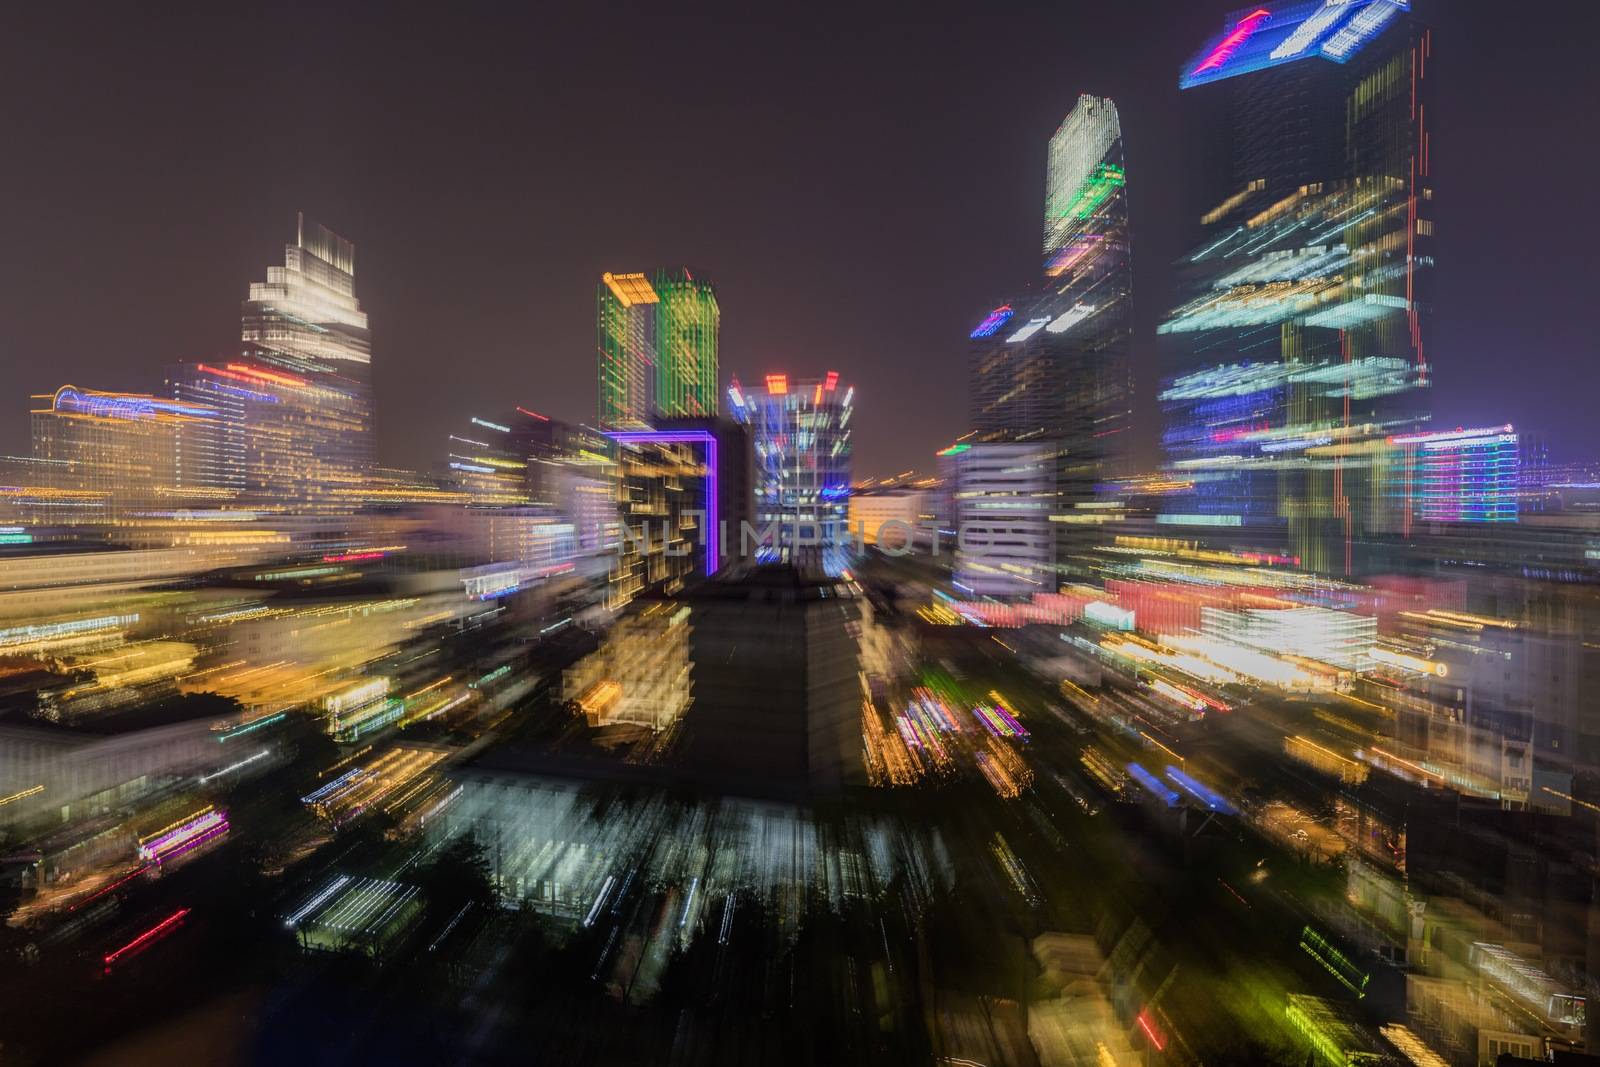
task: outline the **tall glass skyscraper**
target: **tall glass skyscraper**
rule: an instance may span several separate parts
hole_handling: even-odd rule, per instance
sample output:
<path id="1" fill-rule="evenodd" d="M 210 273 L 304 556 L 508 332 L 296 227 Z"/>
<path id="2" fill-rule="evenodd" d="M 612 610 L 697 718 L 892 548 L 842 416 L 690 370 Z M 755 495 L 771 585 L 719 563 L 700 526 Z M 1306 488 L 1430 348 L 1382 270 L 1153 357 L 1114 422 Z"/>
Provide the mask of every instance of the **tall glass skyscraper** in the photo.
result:
<path id="1" fill-rule="evenodd" d="M 821 379 L 795 379 L 786 374 L 767 374 L 763 387 L 742 388 L 736 381 L 729 390 L 734 418 L 751 426 L 754 454 L 754 525 L 758 530 L 776 524 L 779 538 L 761 558 L 791 563 L 836 576 L 847 566 L 853 540 L 848 521 L 851 478 L 853 387 L 843 386 L 836 371 Z"/>
<path id="2" fill-rule="evenodd" d="M 1025 296 L 994 309 L 970 332 L 969 421 L 978 441 L 1052 441 L 1056 514 L 1068 514 L 1094 497 L 1096 484 L 1115 472 L 1130 414 L 1131 265 L 1123 142 L 1118 113 L 1112 100 L 1083 94 L 1050 141 L 1046 187 L 1042 272 Z M 1093 536 L 1090 525 L 1057 522 L 1056 570 L 1069 575 L 1087 566 L 1082 557 Z"/>
<path id="3" fill-rule="evenodd" d="M 694 277 L 686 267 L 646 274 L 604 274 L 597 290 L 599 425 L 607 429 L 640 429 L 652 426 L 657 416 L 676 417 L 716 416 L 718 409 L 718 346 L 720 311 L 712 284 Z"/>
<path id="4" fill-rule="evenodd" d="M 189 489 L 231 492 L 256 501 L 297 506 L 342 506 L 357 502 L 373 463 L 373 413 L 368 322 L 353 292 L 354 245 L 318 224 L 306 224 L 302 216 L 297 221 L 295 242 L 285 247 L 284 265 L 268 267 L 266 281 L 251 284 L 242 312 L 242 354 L 237 358 L 185 364 L 171 372 L 167 386 L 176 400 L 213 407 L 220 417 L 179 437 L 179 483 Z"/>
<path id="5" fill-rule="evenodd" d="M 1414 429 L 1424 412 L 1420 391 L 1431 375 L 1427 350 L 1433 223 L 1427 112 L 1431 34 L 1412 20 L 1406 0 L 1327 0 L 1271 3 L 1237 12 L 1183 67 L 1178 83 L 1186 91 L 1226 93 L 1226 124 L 1214 137 L 1231 148 L 1231 174 L 1214 192 L 1194 250 L 1180 261 L 1180 299 L 1160 326 L 1171 370 L 1160 397 L 1166 411 L 1165 447 L 1174 472 L 1193 487 L 1171 498 L 1164 521 L 1287 552 L 1309 569 L 1339 575 L 1361 570 L 1356 548 L 1367 534 L 1404 531 L 1412 518 L 1405 501 L 1393 497 L 1395 452 L 1385 438 Z"/>

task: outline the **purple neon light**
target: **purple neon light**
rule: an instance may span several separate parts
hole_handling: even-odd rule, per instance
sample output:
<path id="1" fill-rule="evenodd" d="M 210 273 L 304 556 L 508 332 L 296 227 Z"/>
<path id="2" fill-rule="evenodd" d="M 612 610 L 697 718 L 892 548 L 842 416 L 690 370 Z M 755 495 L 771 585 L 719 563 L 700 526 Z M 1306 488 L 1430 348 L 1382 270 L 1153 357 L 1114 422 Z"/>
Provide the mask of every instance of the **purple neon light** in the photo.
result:
<path id="1" fill-rule="evenodd" d="M 230 831 L 230 824 L 225 818 L 221 823 L 214 826 L 206 832 L 183 842 L 176 847 L 155 857 L 154 862 L 158 864 L 164 864 L 198 847 L 206 842 Z"/>
<path id="2" fill-rule="evenodd" d="M 909 719 L 903 716 L 897 716 L 895 722 L 898 731 L 909 748 L 920 749 L 924 747 L 921 740 L 917 734 L 914 726 Z"/>
<path id="3" fill-rule="evenodd" d="M 1030 734 L 1015 717 L 1003 706 L 999 704 L 993 704 L 993 709 L 1007 725 L 1017 732 L 1020 737 L 1027 738 Z"/>
<path id="4" fill-rule="evenodd" d="M 978 339 L 992 336 L 1015 314 L 1010 305 L 1002 305 L 989 313 L 985 318 L 968 336 L 972 339 Z"/>
<path id="5" fill-rule="evenodd" d="M 140 851 L 147 858 L 160 863 L 182 854 L 199 844 L 229 830 L 229 823 L 225 812 L 211 811 L 143 845 Z"/>
<path id="6" fill-rule="evenodd" d="M 703 444 L 706 450 L 707 488 L 705 547 L 705 568 L 707 577 L 714 574 L 719 567 L 720 553 L 718 504 L 719 500 L 718 457 L 718 443 L 714 434 L 701 430 L 665 431 L 645 430 L 612 432 L 605 435 L 621 444 Z"/>

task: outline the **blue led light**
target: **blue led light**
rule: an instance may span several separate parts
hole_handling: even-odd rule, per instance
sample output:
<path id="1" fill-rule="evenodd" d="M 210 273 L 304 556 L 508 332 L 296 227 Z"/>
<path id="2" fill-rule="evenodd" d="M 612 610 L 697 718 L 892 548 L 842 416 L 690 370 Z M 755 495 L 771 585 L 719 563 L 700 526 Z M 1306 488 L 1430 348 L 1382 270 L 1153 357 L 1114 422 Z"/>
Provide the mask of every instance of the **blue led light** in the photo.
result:
<path id="1" fill-rule="evenodd" d="M 162 415 L 196 418 L 212 418 L 216 413 L 207 407 L 160 400 L 153 397 L 128 394 L 88 393 L 67 385 L 59 390 L 54 399 L 53 408 L 58 411 L 99 417 L 129 420 L 146 420 Z"/>
<path id="2" fill-rule="evenodd" d="M 1169 807 L 1175 806 L 1180 799 L 1178 794 L 1163 784 L 1149 771 L 1137 763 L 1128 763 L 1127 768 L 1128 772 L 1139 784 Z"/>
<path id="3" fill-rule="evenodd" d="M 1317 56 L 1334 62 L 1345 63 L 1378 35 L 1402 12 L 1410 9 L 1410 0 L 1304 0 L 1296 2 L 1270 3 L 1232 13 L 1223 28 L 1182 66 L 1178 85 L 1184 89 Z"/>
<path id="4" fill-rule="evenodd" d="M 1003 305 L 989 313 L 986 317 L 969 335 L 971 339 L 979 339 L 989 337 L 998 332 L 1014 315 L 1013 309 L 1008 305 Z"/>
<path id="5" fill-rule="evenodd" d="M 1227 814 L 1235 814 L 1235 809 L 1227 800 L 1186 773 L 1175 766 L 1170 765 L 1165 768 L 1165 775 L 1186 792 L 1197 799 L 1209 810 Z"/>

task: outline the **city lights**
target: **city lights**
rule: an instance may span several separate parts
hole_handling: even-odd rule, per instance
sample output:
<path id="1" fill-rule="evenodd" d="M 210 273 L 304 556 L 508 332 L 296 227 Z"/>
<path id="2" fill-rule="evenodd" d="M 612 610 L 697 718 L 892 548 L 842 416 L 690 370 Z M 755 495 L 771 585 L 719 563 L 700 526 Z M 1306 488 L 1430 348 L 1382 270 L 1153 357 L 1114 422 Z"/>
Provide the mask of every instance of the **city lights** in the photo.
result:
<path id="1" fill-rule="evenodd" d="M 1594 74 L 1576 21 L 1374 0 L 1271 0 L 1185 11 L 1167 27 L 1125 7 L 1007 14 L 1003 49 L 948 11 L 855 12 L 779 33 L 770 19 L 434 10 L 415 49 L 378 9 L 349 20 L 215 9 L 179 28 L 127 11 L 90 30 L 40 7 L 5 68 L 25 90 L 4 173 L 16 185 L 0 364 L 13 408 L 0 458 L 0 1058 L 45 1064 L 163 1061 L 1226 1065 L 1588 1063 L 1600 1050 L 1590 999 L 1600 972 L 1600 459 L 1582 409 L 1592 388 L 1581 250 L 1594 246 L 1582 121 Z M 272 206 L 297 189 L 337 216 L 340 232 Z"/>

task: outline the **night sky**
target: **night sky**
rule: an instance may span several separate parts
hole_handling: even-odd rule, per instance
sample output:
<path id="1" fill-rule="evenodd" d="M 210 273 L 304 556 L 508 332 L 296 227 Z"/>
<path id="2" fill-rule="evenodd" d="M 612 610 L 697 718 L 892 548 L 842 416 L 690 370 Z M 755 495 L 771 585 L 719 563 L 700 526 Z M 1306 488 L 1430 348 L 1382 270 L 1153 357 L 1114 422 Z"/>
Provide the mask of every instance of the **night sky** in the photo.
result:
<path id="1" fill-rule="evenodd" d="M 89 388 L 152 389 L 171 359 L 219 356 L 237 348 L 239 301 L 281 254 L 299 208 L 357 243 L 357 292 L 372 319 L 380 459 L 430 469 L 467 415 L 524 406 L 575 421 L 594 418 L 594 287 L 600 275 L 682 263 L 715 280 L 723 310 L 722 375 L 838 371 L 857 388 L 857 474 L 931 467 L 931 453 L 963 429 L 966 335 L 975 320 L 1037 271 L 1046 141 L 1081 91 L 1113 96 L 1121 112 L 1130 178 L 1143 458 L 1156 456 L 1154 325 L 1170 300 L 1168 263 L 1184 249 L 1203 199 L 1188 180 L 1205 135 L 1175 87 L 1177 69 L 1237 2 L 1058 2 L 1008 11 L 979 4 L 754 5 L 682 15 L 669 6 L 532 12 L 513 5 L 352 5 L 345 16 L 285 3 L 157 17 L 134 8 L 11 5 L 0 21 L 0 452 L 26 452 L 28 395 L 68 382 Z M 1596 417 L 1595 181 L 1600 169 L 1592 4 L 1518 5 L 1417 0 L 1436 30 L 1433 158 L 1438 192 L 1434 410 L 1446 424 L 1508 421 L 1549 441 L 1555 459 L 1600 457 Z"/>

